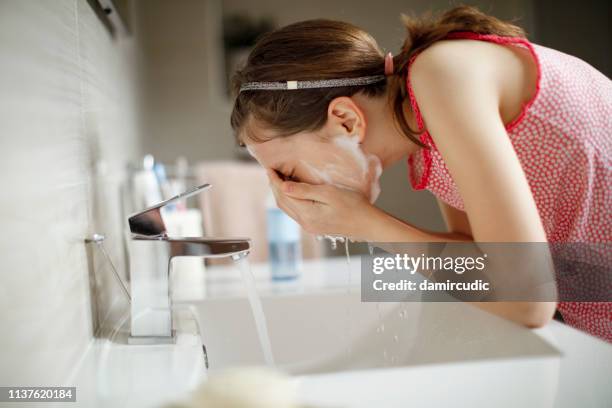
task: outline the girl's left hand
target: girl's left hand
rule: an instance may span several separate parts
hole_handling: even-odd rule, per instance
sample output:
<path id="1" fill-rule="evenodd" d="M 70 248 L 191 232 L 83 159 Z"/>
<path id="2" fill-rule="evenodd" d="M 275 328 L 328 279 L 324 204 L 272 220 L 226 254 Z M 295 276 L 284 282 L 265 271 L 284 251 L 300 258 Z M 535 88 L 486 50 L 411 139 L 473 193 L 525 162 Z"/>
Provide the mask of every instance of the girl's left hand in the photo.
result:
<path id="1" fill-rule="evenodd" d="M 370 214 L 377 209 L 363 195 L 357 192 L 327 184 L 319 185 L 290 181 L 283 181 L 274 170 L 268 169 L 268 175 L 275 198 L 278 206 L 297 222 L 301 225 L 303 229 L 310 233 L 322 235 L 333 235 L 349 237 L 354 240 L 361 240 L 366 239 L 367 229 L 366 224 Z"/>

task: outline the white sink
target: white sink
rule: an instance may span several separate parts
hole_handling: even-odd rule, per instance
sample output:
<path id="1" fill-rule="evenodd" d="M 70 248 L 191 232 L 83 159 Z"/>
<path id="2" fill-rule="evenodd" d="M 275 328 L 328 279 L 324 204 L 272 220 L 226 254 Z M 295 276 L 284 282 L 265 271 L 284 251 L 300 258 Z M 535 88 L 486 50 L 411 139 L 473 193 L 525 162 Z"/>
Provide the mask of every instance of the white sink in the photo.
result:
<path id="1" fill-rule="evenodd" d="M 558 356 L 558 352 L 531 331 L 465 304 L 455 303 L 362 303 L 357 293 L 336 290 L 287 295 L 267 294 L 262 296 L 262 303 L 266 315 L 271 343 L 276 365 L 290 374 L 315 374 L 354 370 L 364 370 L 395 366 L 410 366 L 428 364 L 532 356 Z M 250 307 L 246 298 L 234 297 L 189 302 L 196 305 L 201 332 L 211 370 L 237 366 L 264 364 L 264 359 Z"/>
<path id="2" fill-rule="evenodd" d="M 465 303 L 361 303 L 358 293 L 359 260 L 351 261 L 352 276 L 349 280 L 344 259 L 328 259 L 316 261 L 305 261 L 302 278 L 295 282 L 271 283 L 269 266 L 265 264 L 253 265 L 253 271 L 268 322 L 273 353 L 278 367 L 295 376 L 300 401 L 304 406 L 361 408 L 377 406 L 404 408 L 408 406 L 439 406 L 502 407 L 535 406 L 542 407 L 607 406 L 612 396 L 609 380 L 612 346 L 555 321 L 535 332 L 487 313 Z M 217 266 L 207 269 L 205 288 L 199 280 L 183 274 L 173 291 L 175 303 L 191 304 L 195 306 L 211 370 L 240 365 L 264 364 L 264 358 L 239 272 L 234 266 Z M 352 283 L 354 292 L 347 294 L 347 283 Z M 382 322 L 385 332 L 376 331 Z"/>

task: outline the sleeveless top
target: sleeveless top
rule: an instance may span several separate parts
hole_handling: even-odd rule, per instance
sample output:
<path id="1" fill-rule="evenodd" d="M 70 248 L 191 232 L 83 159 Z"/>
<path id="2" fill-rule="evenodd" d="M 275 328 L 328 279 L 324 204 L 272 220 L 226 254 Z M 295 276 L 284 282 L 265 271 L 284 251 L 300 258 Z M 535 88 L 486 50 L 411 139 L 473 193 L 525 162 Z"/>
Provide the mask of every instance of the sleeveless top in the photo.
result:
<path id="1" fill-rule="evenodd" d="M 446 38 L 478 40 L 526 48 L 537 63 L 537 82 L 535 94 L 523 107 L 519 116 L 506 125 L 506 130 L 528 181 L 549 243 L 612 243 L 612 81 L 582 60 L 555 50 L 534 44 L 522 38 L 478 34 L 471 32 L 454 32 Z M 420 149 L 408 157 L 409 178 L 414 190 L 427 189 L 446 204 L 463 211 L 464 203 L 450 173 L 425 126 L 410 83 L 410 65 L 419 54 L 411 56 L 406 73 L 406 82 L 410 104 L 417 123 L 420 141 L 429 148 Z M 558 309 L 566 323 L 612 342 L 612 302 L 559 302 Z M 612 291 L 609 278 L 604 281 L 604 290 Z"/>

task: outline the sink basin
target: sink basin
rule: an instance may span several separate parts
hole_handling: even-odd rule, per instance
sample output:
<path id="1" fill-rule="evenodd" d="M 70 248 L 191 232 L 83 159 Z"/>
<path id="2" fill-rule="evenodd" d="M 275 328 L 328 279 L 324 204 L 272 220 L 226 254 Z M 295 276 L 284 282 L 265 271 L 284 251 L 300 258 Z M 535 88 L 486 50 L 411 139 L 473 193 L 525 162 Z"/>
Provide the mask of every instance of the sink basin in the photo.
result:
<path id="1" fill-rule="evenodd" d="M 463 303 L 430 303 L 414 302 L 392 303 L 362 303 L 358 294 L 343 290 L 327 291 L 321 290 L 290 295 L 267 293 L 261 297 L 267 321 L 272 349 L 277 367 L 291 374 L 315 374 L 466 361 L 533 356 L 559 356 L 558 351 L 529 330 Z M 210 371 L 236 366 L 264 364 L 264 358 L 250 306 L 245 297 L 228 297 L 190 302 L 196 306 L 203 342 L 206 347 Z"/>
<path id="2" fill-rule="evenodd" d="M 410 406 L 436 406 L 505 407 L 530 406 L 547 407 L 602 406 L 611 399 L 607 382 L 610 353 L 609 346 L 553 320 L 546 328 L 533 331 L 485 312 L 467 303 L 447 302 L 362 303 L 359 295 L 360 259 L 351 260 L 349 276 L 345 259 L 328 258 L 323 260 L 305 260 L 301 279 L 283 283 L 271 281 L 269 264 L 252 264 L 252 270 L 267 319 L 272 349 L 277 367 L 292 375 L 297 387 L 299 401 L 305 406 L 363 408 L 377 406 L 404 408 Z M 260 365 L 265 361 L 240 273 L 234 265 L 207 267 L 205 283 L 200 274 L 177 274 L 173 288 L 174 304 L 189 304 L 195 309 L 211 372 L 233 366 Z M 564 356 L 550 344 L 559 346 Z"/>

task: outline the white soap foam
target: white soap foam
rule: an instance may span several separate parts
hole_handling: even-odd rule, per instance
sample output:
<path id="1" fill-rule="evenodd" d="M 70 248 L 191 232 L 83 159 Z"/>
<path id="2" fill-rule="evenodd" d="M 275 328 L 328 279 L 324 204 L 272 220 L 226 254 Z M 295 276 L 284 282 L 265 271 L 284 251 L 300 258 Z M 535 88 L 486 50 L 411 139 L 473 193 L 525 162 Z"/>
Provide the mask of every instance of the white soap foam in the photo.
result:
<path id="1" fill-rule="evenodd" d="M 337 244 L 339 243 L 348 242 L 348 238 L 340 236 L 326 235 L 318 235 L 317 234 L 316 239 L 320 241 L 325 239 L 326 240 L 330 241 L 331 246 L 332 250 L 336 250 L 337 248 Z"/>
<path id="2" fill-rule="evenodd" d="M 370 190 L 370 202 L 373 204 L 379 196 L 381 192 L 380 181 L 379 181 L 382 174 L 382 166 L 380 160 L 377 156 L 372 155 L 368 158 L 373 163 L 375 171 L 371 185 Z"/>
<path id="3" fill-rule="evenodd" d="M 381 190 L 379 180 L 382 173 L 382 165 L 380 160 L 376 155 L 370 154 L 366 154 L 361 148 L 359 144 L 359 137 L 356 135 L 340 135 L 336 136 L 332 139 L 334 144 L 350 154 L 352 158 L 359 168 L 359 171 L 347 174 L 346 169 L 335 163 L 327 163 L 320 168 L 314 166 L 305 160 L 300 160 L 301 164 L 310 172 L 312 176 L 322 183 L 334 185 L 341 188 L 354 189 L 354 186 L 367 186 L 369 193 L 369 202 L 374 203 L 380 194 Z M 346 179 L 348 175 L 350 177 L 352 186 L 348 185 L 338 180 Z"/>
<path id="4" fill-rule="evenodd" d="M 381 191 L 379 180 L 382 173 L 382 165 L 380 160 L 376 155 L 370 154 L 366 154 L 361 148 L 359 142 L 359 136 L 356 134 L 352 135 L 342 135 L 336 136 L 333 140 L 336 145 L 350 152 L 360 166 L 362 171 L 360 175 L 361 180 L 369 181 L 370 185 L 370 202 L 374 203 L 378 197 Z M 374 173 L 371 176 L 371 180 L 367 180 L 372 168 Z"/>
<path id="5" fill-rule="evenodd" d="M 356 134 L 354 135 L 340 135 L 333 138 L 333 142 L 338 146 L 346 150 L 351 153 L 358 163 L 359 163 L 363 173 L 368 173 L 368 158 L 361 149 L 359 145 L 359 138 Z"/>
<path id="6" fill-rule="evenodd" d="M 304 168 L 308 170 L 317 181 L 321 183 L 334 185 L 340 188 L 354 189 L 356 185 L 364 186 L 368 184 L 369 194 L 369 202 L 374 203 L 380 194 L 381 190 L 379 180 L 382 173 L 382 165 L 380 160 L 376 155 L 370 154 L 366 154 L 360 147 L 358 134 L 352 135 L 340 135 L 336 136 L 332 139 L 334 144 L 349 153 L 359 167 L 359 171 L 351 174 L 353 187 L 337 181 L 346 178 L 347 174 L 341 167 L 334 163 L 327 163 L 321 168 L 316 167 L 304 160 L 300 161 Z M 325 239 L 330 241 L 332 249 L 337 249 L 337 242 L 348 242 L 347 237 L 334 236 L 330 235 L 317 236 L 318 239 Z M 342 157 L 338 157 L 340 162 Z"/>
<path id="7" fill-rule="evenodd" d="M 248 152 L 254 159 L 258 161 L 258 159 L 255 153 L 253 147 L 252 149 L 251 145 L 246 145 L 246 148 Z"/>
<path id="8" fill-rule="evenodd" d="M 300 160 L 300 163 L 310 172 L 312 176 L 317 179 L 316 181 L 320 183 L 327 184 L 334 184 L 332 178 L 330 174 L 336 171 L 333 165 L 326 165 L 325 170 L 315 167 L 306 161 L 304 160 Z"/>

